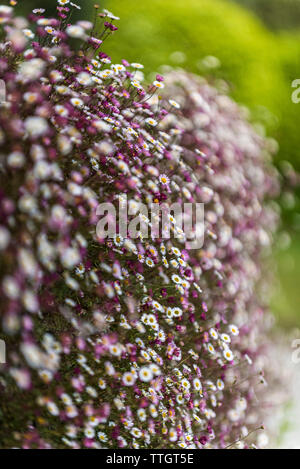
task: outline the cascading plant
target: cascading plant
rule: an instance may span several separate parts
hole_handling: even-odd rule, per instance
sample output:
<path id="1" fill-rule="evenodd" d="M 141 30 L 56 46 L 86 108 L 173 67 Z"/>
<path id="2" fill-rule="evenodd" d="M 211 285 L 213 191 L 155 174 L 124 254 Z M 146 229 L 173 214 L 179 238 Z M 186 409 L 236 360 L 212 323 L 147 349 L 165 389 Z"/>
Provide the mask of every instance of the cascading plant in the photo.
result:
<path id="1" fill-rule="evenodd" d="M 103 40 L 115 30 L 118 18 L 106 10 L 96 10 L 96 22 L 80 21 L 71 25 L 71 12 L 79 7 L 67 0 L 59 0 L 57 18 L 47 18 L 43 9 L 34 9 L 27 19 L 16 15 L 14 6 L 0 6 L 0 77 L 6 88 L 6 97 L 0 108 L 0 337 L 6 343 L 6 363 L 0 366 L 1 423 L 0 445 L 4 448 L 213 448 L 262 446 L 265 441 L 262 425 L 263 408 L 259 400 L 268 392 L 262 370 L 268 342 L 268 306 L 261 291 L 264 283 L 263 265 L 277 224 L 277 216 L 269 202 L 278 192 L 277 175 L 270 162 L 271 143 L 256 134 L 237 105 L 200 79 L 182 72 L 172 72 L 165 80 L 159 74 L 151 85 L 143 84 L 142 65 L 125 61 L 115 65 L 102 50 Z M 205 203 L 204 243 L 201 249 L 186 249 L 185 234 L 170 213 L 171 239 L 154 236 L 124 237 L 118 232 L 111 238 L 101 238 L 96 231 L 99 204 L 109 202 L 116 206 L 126 198 L 135 217 L 141 204 Z M 150 229 L 153 221 L 141 215 L 141 221 Z M 159 96 L 166 83 L 164 100 Z"/>

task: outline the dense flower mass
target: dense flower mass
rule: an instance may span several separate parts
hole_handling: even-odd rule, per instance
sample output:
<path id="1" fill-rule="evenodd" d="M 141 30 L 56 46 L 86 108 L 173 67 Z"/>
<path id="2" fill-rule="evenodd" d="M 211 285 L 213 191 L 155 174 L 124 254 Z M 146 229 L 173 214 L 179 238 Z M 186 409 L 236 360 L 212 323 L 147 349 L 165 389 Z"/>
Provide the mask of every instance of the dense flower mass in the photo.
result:
<path id="1" fill-rule="evenodd" d="M 0 6 L 0 77 L 6 85 L 6 100 L 0 106 L 0 280 L 1 336 L 7 347 L 7 363 L 0 368 L 1 422 L 1 447 L 45 448 L 212 448 L 260 446 L 264 444 L 260 398 L 266 391 L 262 368 L 266 339 L 267 307 L 263 299 L 264 283 L 262 261 L 276 227 L 276 214 L 267 202 L 278 190 L 276 174 L 270 163 L 270 143 L 255 133 L 236 104 L 201 80 L 181 72 L 173 72 L 164 80 L 159 74 L 150 86 L 143 85 L 142 64 L 124 62 L 115 65 L 102 50 L 102 42 L 116 27 L 117 17 L 106 10 L 98 15 L 95 25 L 86 21 L 70 24 L 70 12 L 77 6 L 66 0 L 59 0 L 57 19 L 48 19 L 43 9 L 34 10 L 28 20 L 15 16 L 13 7 Z M 118 206 L 126 197 L 135 216 L 140 204 L 205 203 L 205 241 L 200 250 L 186 250 L 185 235 L 171 215 L 171 239 L 122 237 L 118 232 L 112 239 L 101 239 L 96 232 L 99 203 L 110 202 Z M 150 228 L 153 220 L 141 215 L 141 221 Z M 165 100 L 156 95 L 163 87 Z"/>

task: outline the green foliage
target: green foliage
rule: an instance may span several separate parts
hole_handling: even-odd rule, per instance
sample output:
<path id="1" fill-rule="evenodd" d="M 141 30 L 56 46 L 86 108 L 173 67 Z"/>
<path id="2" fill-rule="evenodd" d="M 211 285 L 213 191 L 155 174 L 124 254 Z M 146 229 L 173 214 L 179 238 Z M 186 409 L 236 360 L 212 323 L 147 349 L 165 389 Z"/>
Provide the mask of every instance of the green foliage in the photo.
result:
<path id="1" fill-rule="evenodd" d="M 239 4 L 247 7 L 254 11 L 267 25 L 273 29 L 279 30 L 283 29 L 298 28 L 300 27 L 300 0 L 232 0 Z"/>
<path id="2" fill-rule="evenodd" d="M 300 266 L 300 251 L 299 238 L 295 238 L 288 250 L 279 250 L 276 255 L 278 274 L 279 279 L 274 286 L 274 293 L 272 306 L 272 310 L 276 315 L 281 325 L 289 328 L 299 327 L 299 288 Z"/>

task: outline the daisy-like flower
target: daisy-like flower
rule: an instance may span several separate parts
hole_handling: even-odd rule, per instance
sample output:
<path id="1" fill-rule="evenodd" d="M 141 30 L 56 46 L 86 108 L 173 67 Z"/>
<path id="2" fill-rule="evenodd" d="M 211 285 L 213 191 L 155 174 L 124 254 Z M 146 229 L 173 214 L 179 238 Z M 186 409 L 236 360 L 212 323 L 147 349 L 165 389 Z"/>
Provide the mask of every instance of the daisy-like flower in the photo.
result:
<path id="1" fill-rule="evenodd" d="M 170 442 L 176 442 L 178 438 L 177 430 L 174 428 L 170 428 L 169 433 L 169 438 Z"/>
<path id="2" fill-rule="evenodd" d="M 70 91 L 68 87 L 62 85 L 58 85 L 56 88 L 57 93 L 62 94 L 60 95 L 65 95 L 70 93 Z M 81 104 L 80 108 L 83 104 L 84 103 L 80 100 L 82 104 Z"/>
<path id="3" fill-rule="evenodd" d="M 215 340 L 217 340 L 219 336 L 217 331 L 213 328 L 212 327 L 209 331 L 210 336 Z"/>
<path id="4" fill-rule="evenodd" d="M 107 17 L 113 20 L 120 20 L 120 18 L 116 16 L 111 12 L 106 9 L 104 9 L 103 12 Z"/>
<path id="5" fill-rule="evenodd" d="M 150 364 L 149 367 L 152 372 L 155 376 L 157 376 L 161 375 L 161 371 L 160 367 L 155 364 Z"/>
<path id="6" fill-rule="evenodd" d="M 99 424 L 100 419 L 96 416 L 92 415 L 93 416 L 90 416 L 88 420 L 90 428 L 91 427 L 97 427 Z"/>
<path id="7" fill-rule="evenodd" d="M 99 77 L 103 79 L 108 79 L 113 77 L 114 75 L 114 74 L 113 70 L 110 70 L 109 69 L 99 72 L 98 73 Z"/>
<path id="8" fill-rule="evenodd" d="M 232 352 L 229 348 L 226 348 L 223 352 L 223 354 L 224 358 L 228 361 L 232 361 L 234 358 L 234 356 Z"/>
<path id="9" fill-rule="evenodd" d="M 113 63 L 112 68 L 115 72 L 124 72 L 126 69 L 124 65 L 120 64 L 114 64 Z"/>
<path id="10" fill-rule="evenodd" d="M 55 107 L 55 111 L 62 117 L 66 117 L 70 114 L 69 113 L 68 109 L 64 106 L 60 105 L 56 105 Z"/>
<path id="11" fill-rule="evenodd" d="M 185 289 L 189 289 L 190 288 L 190 284 L 187 280 L 183 279 L 181 282 L 181 286 Z"/>
<path id="12" fill-rule="evenodd" d="M 179 102 L 178 104 L 175 100 L 171 99 L 170 98 L 169 103 L 170 105 L 176 109 L 180 109 L 180 107 Z"/>
<path id="13" fill-rule="evenodd" d="M 220 379 L 218 379 L 217 382 L 217 386 L 218 390 L 222 391 L 223 390 L 225 386 L 223 381 Z"/>
<path id="14" fill-rule="evenodd" d="M 229 344 L 231 341 L 231 339 L 229 335 L 224 333 L 223 334 L 222 333 L 220 337 L 221 339 L 221 340 L 227 344 Z"/>
<path id="15" fill-rule="evenodd" d="M 49 384 L 53 379 L 53 373 L 51 371 L 47 370 L 43 370 L 39 372 L 39 375 L 43 381 L 47 384 Z"/>
<path id="16" fill-rule="evenodd" d="M 90 74 L 85 72 L 81 72 L 76 78 L 77 82 L 82 85 L 85 86 L 87 86 L 91 84 L 92 83 L 92 79 Z"/>
<path id="17" fill-rule="evenodd" d="M 182 381 L 181 379 L 181 385 L 185 390 L 189 390 L 191 385 L 189 381 L 187 379 L 183 379 Z"/>
<path id="18" fill-rule="evenodd" d="M 228 329 L 230 333 L 234 336 L 238 336 L 239 334 L 239 330 L 236 325 L 230 324 L 232 325 L 229 325 Z"/>
<path id="19" fill-rule="evenodd" d="M 122 348 L 121 348 L 120 344 L 113 344 L 115 345 L 111 345 L 109 348 L 110 353 L 114 356 L 118 357 L 120 356 L 122 352 Z"/>
<path id="20" fill-rule="evenodd" d="M 143 88 L 140 82 L 141 81 L 136 80 L 132 80 L 134 81 L 131 81 L 131 85 L 135 88 L 139 89 L 140 90 L 144 89 Z"/>
<path id="21" fill-rule="evenodd" d="M 119 247 L 123 245 L 124 244 L 124 240 L 122 236 L 119 234 L 115 234 L 113 240 L 114 238 L 114 244 Z"/>
<path id="22" fill-rule="evenodd" d="M 23 153 L 22 152 L 14 151 L 16 152 L 12 152 L 8 157 L 7 162 L 8 166 L 12 168 L 19 169 L 23 167 L 25 163 L 25 157 Z M 0 248 L 1 250 L 1 246 Z"/>
<path id="23" fill-rule="evenodd" d="M 172 309 L 172 315 L 173 317 L 177 317 L 177 318 L 182 316 L 183 312 L 181 308 L 177 307 L 176 307 Z"/>
<path id="24" fill-rule="evenodd" d="M 178 269 L 179 265 L 179 262 L 175 259 L 171 259 L 170 262 L 170 264 L 173 268 Z"/>
<path id="25" fill-rule="evenodd" d="M 175 225 L 176 224 L 176 220 L 174 216 L 170 214 L 168 214 L 168 218 L 171 223 Z"/>
<path id="26" fill-rule="evenodd" d="M 145 118 L 145 123 L 151 126 L 152 127 L 156 127 L 158 123 L 155 119 L 151 118 L 147 118 L 146 120 Z"/>
<path id="27" fill-rule="evenodd" d="M 162 173 L 159 177 L 159 180 L 162 185 L 168 185 L 170 181 L 170 180 L 167 175 L 163 174 Z"/>
<path id="28" fill-rule="evenodd" d="M 136 376 L 131 372 L 126 372 L 123 374 L 122 381 L 125 386 L 133 386 L 135 384 L 136 380 Z"/>
<path id="29" fill-rule="evenodd" d="M 40 26 L 46 26 L 51 24 L 51 19 L 46 18 L 42 18 L 38 20 L 37 23 Z"/>
<path id="30" fill-rule="evenodd" d="M 47 404 L 47 408 L 51 415 L 56 416 L 60 415 L 59 414 L 59 410 L 58 408 L 54 402 L 48 402 Z"/>
<path id="31" fill-rule="evenodd" d="M 142 433 L 140 429 L 136 427 L 132 428 L 131 432 L 130 432 L 134 438 L 140 438 L 142 437 Z"/>
<path id="32" fill-rule="evenodd" d="M 32 116 L 34 117 L 29 117 L 25 120 L 24 125 L 26 130 L 31 137 L 36 138 L 40 137 L 44 135 L 48 132 L 49 129 L 47 121 L 43 118 L 42 117 Z"/>
<path id="33" fill-rule="evenodd" d="M 100 442 L 105 443 L 108 441 L 107 435 L 103 432 L 99 432 L 98 431 L 97 436 Z"/>
<path id="34" fill-rule="evenodd" d="M 164 312 L 164 308 L 159 302 L 155 301 L 153 301 L 152 304 L 155 309 L 156 310 L 162 312 Z"/>
<path id="35" fill-rule="evenodd" d="M 72 405 L 73 403 L 71 398 L 68 394 L 64 393 L 63 395 L 62 393 L 61 399 L 64 404 L 68 406 Z"/>
<path id="36" fill-rule="evenodd" d="M 99 388 L 102 389 L 106 389 L 106 384 L 105 380 L 104 380 L 101 378 L 99 378 L 98 383 Z"/>
<path id="37" fill-rule="evenodd" d="M 138 417 L 141 422 L 145 422 L 147 417 L 146 411 L 143 409 L 138 409 L 137 413 L 138 415 Z"/>
<path id="38" fill-rule="evenodd" d="M 145 261 L 147 266 L 150 267 L 154 267 L 154 265 L 155 265 L 153 260 L 151 258 L 147 257 Z"/>
<path id="39" fill-rule="evenodd" d="M 70 101 L 73 106 L 78 108 L 82 108 L 84 104 L 84 102 L 79 98 L 72 98 Z"/>
<path id="40" fill-rule="evenodd" d="M 137 69 L 143 69 L 144 67 L 142 64 L 138 63 L 131 63 L 131 67 Z"/>
<path id="41" fill-rule="evenodd" d="M 86 437 L 86 438 L 91 439 L 95 436 L 95 430 L 91 427 L 87 427 L 84 431 L 84 433 Z"/>
<path id="42" fill-rule="evenodd" d="M 148 367 L 142 367 L 139 371 L 139 377 L 141 381 L 146 382 L 150 382 L 153 378 L 153 374 L 152 370 Z"/>
<path id="43" fill-rule="evenodd" d="M 85 37 L 85 33 L 84 29 L 80 26 L 76 25 L 71 25 L 66 28 L 66 34 L 71 37 L 74 38 L 79 38 L 81 39 Z"/>
<path id="44" fill-rule="evenodd" d="M 26 37 L 30 39 L 33 39 L 34 37 L 34 33 L 29 29 L 23 29 L 23 32 L 25 36 Z"/>
<path id="45" fill-rule="evenodd" d="M 202 389 L 202 385 L 200 380 L 198 379 L 200 378 L 195 378 L 193 381 L 193 386 L 196 391 L 201 391 Z"/>
<path id="46" fill-rule="evenodd" d="M 152 325 L 152 324 L 156 324 L 157 323 L 156 318 L 153 314 L 149 314 L 147 317 L 147 324 Z"/>
<path id="47" fill-rule="evenodd" d="M 198 416 L 199 415 L 193 414 L 194 419 L 198 422 L 196 423 L 202 424 L 203 423 L 202 419 Z"/>
<path id="48" fill-rule="evenodd" d="M 47 26 L 45 29 L 46 32 L 51 35 L 55 33 L 55 29 L 50 26 Z"/>
<path id="49" fill-rule="evenodd" d="M 165 85 L 161 82 L 156 80 L 156 81 L 153 82 L 154 87 L 158 88 L 159 89 L 163 89 Z"/>
<path id="50" fill-rule="evenodd" d="M 142 350 L 141 353 L 142 358 L 147 361 L 150 361 L 150 355 L 144 350 Z"/>

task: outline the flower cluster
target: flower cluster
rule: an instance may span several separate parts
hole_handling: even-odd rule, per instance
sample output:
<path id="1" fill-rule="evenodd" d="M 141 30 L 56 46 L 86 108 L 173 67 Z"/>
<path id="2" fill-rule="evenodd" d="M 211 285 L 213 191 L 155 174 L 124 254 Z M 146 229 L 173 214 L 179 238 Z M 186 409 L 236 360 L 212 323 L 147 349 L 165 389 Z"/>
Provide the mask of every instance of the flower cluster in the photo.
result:
<path id="1" fill-rule="evenodd" d="M 276 175 L 269 161 L 270 143 L 256 134 L 236 105 L 200 79 L 178 72 L 171 73 L 166 79 L 159 75 L 151 85 L 143 84 L 142 64 L 126 62 L 114 65 L 101 48 L 103 40 L 116 29 L 117 17 L 105 10 L 98 14 L 95 25 L 84 20 L 70 25 L 70 14 L 76 6 L 67 0 L 59 0 L 57 19 L 47 18 L 43 9 L 34 10 L 28 20 L 14 15 L 13 7 L 0 6 L 0 77 L 6 85 L 6 100 L 0 106 L 0 286 L 1 336 L 7 345 L 7 363 L 0 368 L 0 386 L 2 417 L 0 434 L 2 447 L 42 448 L 223 448 L 236 443 L 241 447 L 259 444 L 255 430 L 261 427 L 261 410 L 257 400 L 264 389 L 262 369 L 266 335 L 266 304 L 259 290 L 263 290 L 262 256 L 271 242 L 276 225 L 276 214 L 266 201 L 278 191 Z M 98 204 L 108 201 L 119 204 L 125 194 L 133 203 L 205 203 L 205 241 L 202 250 L 185 250 L 185 234 L 171 217 L 173 238 L 169 240 L 122 237 L 118 232 L 113 239 L 99 239 L 96 230 Z M 156 94 L 165 86 L 166 100 Z"/>

